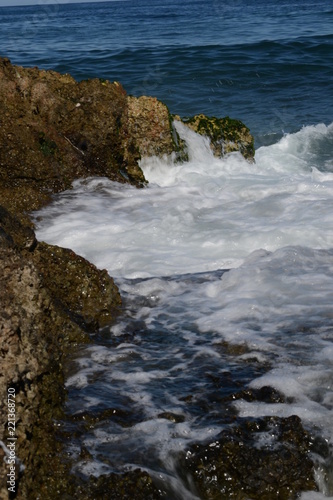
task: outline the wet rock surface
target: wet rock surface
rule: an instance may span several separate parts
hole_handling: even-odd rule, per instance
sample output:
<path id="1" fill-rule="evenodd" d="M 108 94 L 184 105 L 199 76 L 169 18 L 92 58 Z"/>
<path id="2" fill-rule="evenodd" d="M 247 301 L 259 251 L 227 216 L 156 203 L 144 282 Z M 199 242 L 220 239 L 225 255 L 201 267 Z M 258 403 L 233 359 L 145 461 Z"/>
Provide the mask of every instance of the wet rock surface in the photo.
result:
<path id="1" fill-rule="evenodd" d="M 186 480 L 191 488 L 203 499 L 216 500 L 239 499 L 266 500 L 283 499 L 288 500 L 298 498 L 300 491 L 317 489 L 313 476 L 313 464 L 309 454 L 312 444 L 309 436 L 302 427 L 300 420 L 296 415 L 288 418 L 268 417 L 257 419 L 244 420 L 241 424 L 223 432 L 213 441 L 192 446 L 187 452 L 181 463 L 181 469 L 187 471 Z"/>
<path id="2" fill-rule="evenodd" d="M 38 243 L 33 254 L 33 259 L 38 268 L 42 270 L 42 283 L 47 287 L 55 301 L 65 310 L 76 323 L 86 331 L 95 332 L 99 328 L 111 323 L 119 311 L 121 300 L 118 290 L 113 280 L 105 270 L 98 270 L 95 266 L 73 252 L 73 251 L 44 243 Z"/>
<path id="3" fill-rule="evenodd" d="M 8 388 L 15 392 L 15 419 L 16 455 L 19 460 L 17 467 L 17 486 L 22 498 L 35 498 L 32 489 L 40 487 L 39 481 L 47 483 L 54 470 L 64 471 L 64 466 L 58 463 L 57 452 L 59 448 L 54 439 L 54 418 L 61 415 L 65 395 L 62 365 L 65 354 L 71 350 L 70 346 L 89 341 L 87 330 L 95 330 L 106 321 L 110 323 L 119 310 L 121 302 L 117 287 L 105 271 L 100 271 L 88 262 L 71 251 L 37 242 L 33 230 L 23 225 L 4 208 L 0 207 L 0 353 L 1 364 L 0 377 L 0 440 L 4 445 L 8 444 Z M 8 470 L 3 460 L 7 451 L 1 445 L 0 458 L 4 466 L 0 468 L 0 498 L 7 498 L 6 477 Z"/>
<path id="4" fill-rule="evenodd" d="M 107 475 L 103 475 L 98 478 L 93 478 L 85 485 L 77 485 L 73 491 L 71 497 L 67 494 L 66 498 L 80 499 L 85 500 L 97 499 L 108 500 L 112 498 L 112 500 L 152 500 L 164 498 L 163 492 L 156 487 L 148 473 L 138 469 L 120 475 L 115 473 Z"/>
<path id="5" fill-rule="evenodd" d="M 232 119 L 227 116 L 223 118 L 210 117 L 200 114 L 182 120 L 184 124 L 196 132 L 209 138 L 210 142 L 211 148 L 215 156 L 222 157 L 230 153 L 238 151 L 249 161 L 253 163 L 255 154 L 254 145 L 254 140 L 248 128 L 239 120 Z"/>

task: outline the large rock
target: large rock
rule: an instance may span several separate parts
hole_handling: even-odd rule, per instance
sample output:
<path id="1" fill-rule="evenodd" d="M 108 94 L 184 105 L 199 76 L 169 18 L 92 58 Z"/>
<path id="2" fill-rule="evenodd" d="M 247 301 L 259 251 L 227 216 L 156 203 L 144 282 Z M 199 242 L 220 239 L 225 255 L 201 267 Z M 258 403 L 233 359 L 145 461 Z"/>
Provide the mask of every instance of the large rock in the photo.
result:
<path id="1" fill-rule="evenodd" d="M 128 103 L 129 113 L 129 129 L 130 137 L 134 138 L 137 145 L 142 156 L 155 156 L 170 155 L 175 149 L 175 145 L 170 133 L 171 117 L 166 106 L 155 98 L 144 96 L 138 98 L 134 97 L 129 97 Z"/>
<path id="2" fill-rule="evenodd" d="M 40 271 L 42 284 L 48 289 L 51 295 L 63 309 L 67 311 L 71 318 L 85 330 L 92 331 L 111 323 L 119 311 L 121 301 L 118 289 L 111 278 L 105 270 L 99 270 L 92 264 L 71 250 L 39 242 L 31 258 Z"/>
<path id="3" fill-rule="evenodd" d="M 121 303 L 119 291 L 113 280 L 105 270 L 101 270 L 71 250 L 37 241 L 34 232 L 31 228 L 24 225 L 4 208 L 0 206 L 0 236 L 2 240 L 2 244 L 13 248 L 28 262 L 34 265 L 38 272 L 41 286 L 45 288 L 57 304 L 58 309 L 60 309 L 82 328 L 86 331 L 94 331 L 112 322 L 113 318 L 118 314 Z"/>
<path id="4" fill-rule="evenodd" d="M 69 250 L 37 242 L 33 230 L 23 225 L 4 208 L 0 207 L 0 379 L 0 442 L 9 445 L 7 424 L 8 418 L 7 387 L 15 389 L 16 438 L 16 455 L 26 468 L 24 474 L 18 462 L 16 470 L 17 476 L 16 485 L 24 496 L 24 491 L 31 491 L 37 480 L 37 475 L 45 470 L 51 471 L 54 467 L 61 472 L 62 467 L 54 453 L 53 420 L 61 411 L 64 400 L 64 386 L 62 367 L 62 360 L 71 345 L 88 341 L 87 331 L 96 331 L 98 327 L 111 322 L 119 311 L 121 301 L 117 287 L 105 271 L 101 271 L 84 259 Z M 0 468 L 0 498 L 7 498 L 6 475 L 10 470 L 5 466 Z M 5 451 L 2 445 L 0 449 L 0 460 L 2 464 Z"/>
<path id="5" fill-rule="evenodd" d="M 61 75 L 55 72 L 13 66 L 8 59 L 0 59 L 0 107 L 2 111 L 0 118 L 0 204 L 5 205 L 15 213 L 36 209 L 49 201 L 51 194 L 70 188 L 72 181 L 80 177 L 97 176 L 106 176 L 113 180 L 141 185 L 146 181 L 138 164 L 139 152 L 129 135 L 127 127 L 128 115 L 127 95 L 120 84 L 97 79 L 78 82 L 68 75 Z"/>
<path id="6" fill-rule="evenodd" d="M 33 474 L 32 465 L 38 465 L 37 447 L 39 447 L 39 454 L 44 456 L 42 444 L 37 445 L 36 436 L 46 425 L 50 425 L 49 412 L 56 408 L 63 396 L 63 388 L 60 378 L 61 353 L 60 346 L 64 336 L 81 337 L 81 332 L 78 326 L 57 308 L 46 289 L 41 286 L 41 281 L 36 267 L 26 259 L 11 245 L 1 244 L 0 249 L 0 355 L 1 359 L 0 384 L 0 439 L 5 445 L 9 445 L 7 429 L 8 414 L 7 397 L 7 388 L 15 389 L 15 412 L 16 418 L 15 441 L 15 452 L 19 461 L 16 466 L 16 493 L 20 485 L 20 477 L 24 471 L 20 467 L 20 462 L 26 466 L 25 474 Z M 4 450 L 0 447 L 0 498 L 8 498 L 8 493 L 6 479 L 10 468 L 3 463 Z M 47 393 L 46 387 L 51 385 L 54 391 L 49 405 L 41 404 Z"/>
<path id="7" fill-rule="evenodd" d="M 138 163 L 141 156 L 161 156 L 173 154 L 180 160 L 186 159 L 184 146 L 173 126 L 173 120 L 166 106 L 155 98 L 143 96 L 139 98 L 128 96 L 120 83 L 99 79 L 94 79 L 76 82 L 70 75 L 30 68 L 13 66 L 7 58 L 0 58 L 0 175 L 0 204 L 8 208 L 17 215 L 37 209 L 49 202 L 53 194 L 69 188 L 74 180 L 81 177 L 104 176 L 119 182 L 128 182 L 139 187 L 145 185 L 146 181 Z M 254 155 L 253 138 L 244 123 L 228 118 L 209 118 L 203 115 L 197 115 L 182 121 L 200 134 L 209 136 L 214 153 L 220 156 L 233 151 L 240 151 L 247 159 L 252 160 Z"/>

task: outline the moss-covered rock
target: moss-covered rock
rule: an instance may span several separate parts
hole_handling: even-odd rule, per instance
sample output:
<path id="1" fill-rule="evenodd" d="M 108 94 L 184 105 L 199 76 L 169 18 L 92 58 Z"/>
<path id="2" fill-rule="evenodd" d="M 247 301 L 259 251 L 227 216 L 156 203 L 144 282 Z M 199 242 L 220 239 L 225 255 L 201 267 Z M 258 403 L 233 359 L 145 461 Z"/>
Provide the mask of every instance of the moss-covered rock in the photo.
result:
<path id="1" fill-rule="evenodd" d="M 191 117 L 182 119 L 183 123 L 199 134 L 208 137 L 211 141 L 211 147 L 215 156 L 222 157 L 227 154 L 238 151 L 249 161 L 254 161 L 254 156 L 255 152 L 254 147 L 254 139 L 249 130 L 240 120 L 232 119 L 227 116 L 223 118 L 209 117 L 201 114 Z"/>

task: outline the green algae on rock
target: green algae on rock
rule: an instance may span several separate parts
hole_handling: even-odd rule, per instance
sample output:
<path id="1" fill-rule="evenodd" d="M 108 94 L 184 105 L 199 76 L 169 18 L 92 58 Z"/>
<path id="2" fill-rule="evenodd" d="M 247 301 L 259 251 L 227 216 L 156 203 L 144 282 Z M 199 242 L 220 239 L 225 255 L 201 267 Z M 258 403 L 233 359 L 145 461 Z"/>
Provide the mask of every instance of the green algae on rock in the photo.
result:
<path id="1" fill-rule="evenodd" d="M 215 156 L 222 157 L 227 154 L 238 151 L 249 161 L 253 162 L 255 153 L 254 148 L 254 139 L 249 130 L 240 120 L 232 119 L 228 116 L 222 118 L 210 117 L 201 114 L 191 117 L 182 119 L 183 123 L 196 132 L 207 137 L 211 140 L 211 147 Z"/>

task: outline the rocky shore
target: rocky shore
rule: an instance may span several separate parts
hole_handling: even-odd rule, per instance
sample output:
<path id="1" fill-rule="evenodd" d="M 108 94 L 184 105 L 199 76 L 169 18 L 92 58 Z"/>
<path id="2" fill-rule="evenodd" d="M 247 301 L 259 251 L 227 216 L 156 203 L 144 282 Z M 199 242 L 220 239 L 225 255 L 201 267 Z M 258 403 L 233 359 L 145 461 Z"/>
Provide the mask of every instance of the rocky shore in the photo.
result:
<path id="1" fill-rule="evenodd" d="M 186 160 L 186 146 L 174 130 L 172 117 L 165 105 L 153 97 L 129 97 L 120 83 L 98 79 L 76 82 L 71 76 L 43 70 L 15 66 L 4 57 L 0 62 L 0 276 L 1 323 L 0 332 L 0 399 L 0 499 L 110 498 L 129 499 L 166 498 L 165 493 L 156 486 L 148 474 L 139 470 L 120 475 L 113 474 L 84 484 L 70 474 L 71 462 L 62 453 L 63 444 L 70 438 L 57 430 L 56 420 L 62 417 L 65 398 L 63 362 L 78 345 L 89 341 L 91 333 L 113 322 L 121 311 L 122 305 L 118 289 L 110 276 L 70 250 L 37 241 L 29 214 L 51 201 L 53 195 L 70 188 L 74 179 L 98 176 L 144 188 L 146 181 L 138 163 L 142 156 L 160 156 L 173 154 L 178 161 Z M 204 499 L 237 498 L 296 498 L 298 492 L 305 489 L 316 489 L 309 452 L 311 441 L 298 420 L 278 419 L 259 422 L 257 426 L 246 424 L 219 438 L 219 446 L 195 446 L 178 461 L 192 477 L 196 490 Z M 220 119 L 198 115 L 183 121 L 194 130 L 209 136 L 214 154 L 221 156 L 239 150 L 249 162 L 254 160 L 253 138 L 245 125 L 228 117 Z M 242 440 L 256 432 L 264 432 L 271 424 L 278 428 L 280 453 L 278 474 L 272 475 L 275 464 L 272 456 L 250 445 L 240 450 Z M 10 490 L 11 469 L 15 472 L 15 488 Z M 254 464 L 251 471 L 244 472 L 250 461 Z M 212 463 L 217 471 L 211 480 Z M 9 424 L 12 420 L 15 424 L 14 435 Z M 269 482 L 268 495 L 262 495 Z M 226 482 L 226 470 L 232 479 Z"/>

